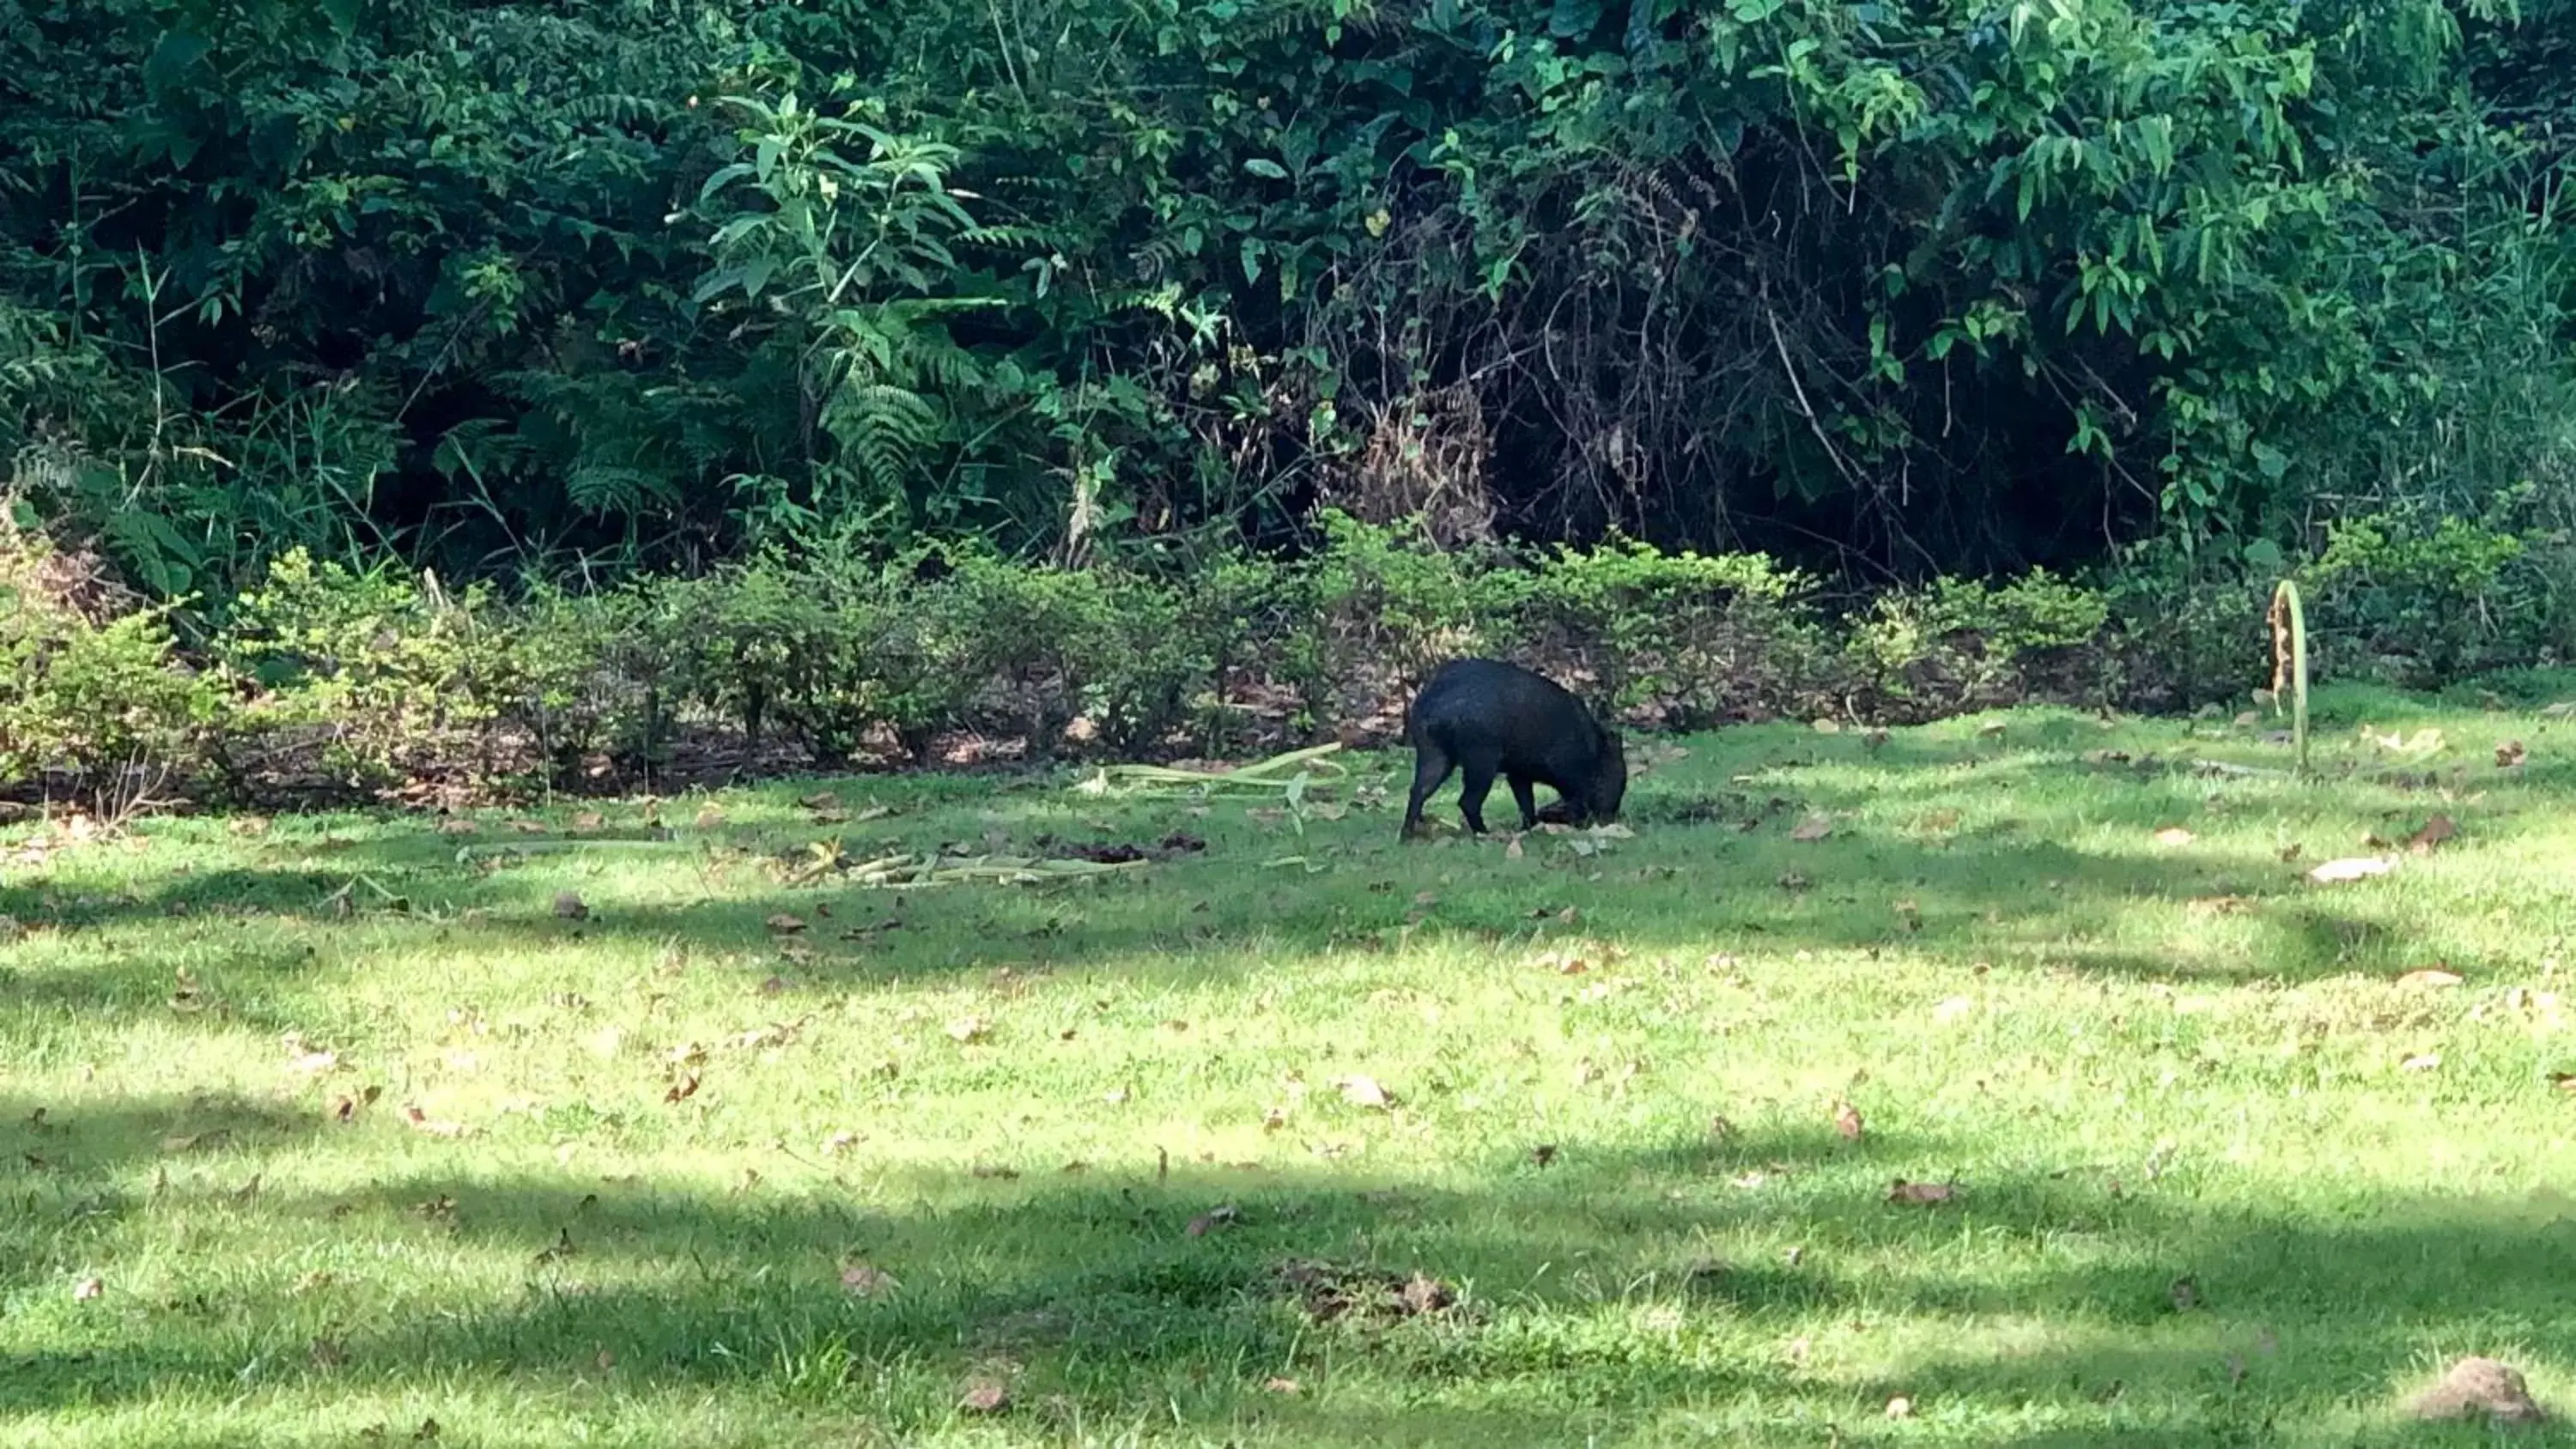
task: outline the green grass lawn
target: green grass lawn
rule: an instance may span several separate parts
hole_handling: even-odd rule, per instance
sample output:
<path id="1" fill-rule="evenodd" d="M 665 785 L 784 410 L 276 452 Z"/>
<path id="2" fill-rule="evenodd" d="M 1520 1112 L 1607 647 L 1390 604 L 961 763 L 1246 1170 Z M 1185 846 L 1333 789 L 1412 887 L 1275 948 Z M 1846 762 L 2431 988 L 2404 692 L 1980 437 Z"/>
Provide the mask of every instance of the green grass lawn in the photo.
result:
<path id="1" fill-rule="evenodd" d="M 2538 709 L 2576 691 L 2563 675 L 2481 704 L 2328 692 L 2309 784 L 2250 727 L 2026 711 L 1874 737 L 1778 725 L 1685 739 L 1630 790 L 1629 836 L 1397 843 L 1406 757 L 1372 754 L 1307 814 L 1080 796 L 1065 776 L 804 781 L 661 804 L 674 844 L 459 862 L 459 846 L 643 834 L 646 802 L 490 814 L 469 837 L 397 816 L 144 820 L 130 836 L 0 856 L 0 1091 L 0 1442 L 31 1445 L 1438 1444 L 2328 1444 L 2424 1442 L 2403 1401 L 2454 1355 L 2490 1353 L 2524 1368 L 2542 1401 L 2576 1410 L 2576 1101 L 2551 1075 L 2576 1070 L 2576 721 Z M 1159 841 L 1181 831 L 1207 846 L 1094 883 L 875 890 L 784 877 L 813 844 Z M 2381 877 L 2320 885 L 2311 866 L 2366 853 L 2401 857 Z M 869 819 L 820 824 L 797 797 L 828 786 Z M 1948 1202 L 1890 1201 L 1897 1181 L 1955 1186 Z M 2419 855 L 2403 842 L 2439 814 L 2457 834 Z"/>

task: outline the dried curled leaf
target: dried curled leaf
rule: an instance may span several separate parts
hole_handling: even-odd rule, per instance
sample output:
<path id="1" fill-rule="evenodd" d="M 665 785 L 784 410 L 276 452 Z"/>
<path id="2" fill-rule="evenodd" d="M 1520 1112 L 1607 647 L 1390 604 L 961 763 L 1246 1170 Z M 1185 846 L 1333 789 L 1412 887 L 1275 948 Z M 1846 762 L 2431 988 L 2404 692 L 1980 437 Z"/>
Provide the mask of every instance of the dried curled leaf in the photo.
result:
<path id="1" fill-rule="evenodd" d="M 2408 838 L 2406 843 L 2409 850 L 2419 854 L 2429 853 L 2458 834 L 2457 825 L 2446 815 L 2437 814 L 2430 818 L 2424 826 Z"/>
<path id="2" fill-rule="evenodd" d="M 1201 1238 L 1218 1229 L 1234 1225 L 1241 1215 L 1236 1207 L 1230 1204 L 1220 1206 L 1194 1217 L 1185 1228 L 1185 1236 L 1192 1238 Z"/>
<path id="3" fill-rule="evenodd" d="M 2339 883 L 2355 881 L 2384 874 L 2394 869 L 2396 861 L 2383 857 L 2348 857 L 2325 862 L 2308 871 L 2308 878 L 2319 883 Z"/>
<path id="4" fill-rule="evenodd" d="M 1377 1110 L 1390 1110 L 1393 1104 L 1393 1096 L 1373 1078 L 1366 1075 L 1356 1075 L 1336 1081 L 1336 1085 L 1345 1100 L 1360 1107 Z"/>
<path id="5" fill-rule="evenodd" d="M 1858 1141 L 1864 1134 L 1864 1120 L 1857 1108 L 1847 1101 L 1838 1099 L 1833 1105 L 1833 1120 L 1837 1132 L 1847 1140 Z"/>

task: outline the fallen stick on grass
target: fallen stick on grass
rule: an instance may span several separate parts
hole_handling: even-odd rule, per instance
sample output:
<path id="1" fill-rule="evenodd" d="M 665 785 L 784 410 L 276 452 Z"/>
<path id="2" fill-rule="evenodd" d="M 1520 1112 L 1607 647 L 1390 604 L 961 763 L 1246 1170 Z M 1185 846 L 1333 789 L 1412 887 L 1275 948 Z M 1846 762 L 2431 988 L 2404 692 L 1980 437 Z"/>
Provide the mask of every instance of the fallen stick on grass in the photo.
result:
<path id="1" fill-rule="evenodd" d="M 1192 795 L 1239 794 L 1270 795 L 1284 792 L 1296 799 L 1310 783 L 1348 776 L 1347 767 L 1324 758 L 1343 748 L 1337 741 L 1288 753 L 1220 772 L 1199 772 L 1145 764 L 1104 765 L 1072 788 L 1079 793 L 1096 796 L 1116 794 L 1173 797 Z"/>

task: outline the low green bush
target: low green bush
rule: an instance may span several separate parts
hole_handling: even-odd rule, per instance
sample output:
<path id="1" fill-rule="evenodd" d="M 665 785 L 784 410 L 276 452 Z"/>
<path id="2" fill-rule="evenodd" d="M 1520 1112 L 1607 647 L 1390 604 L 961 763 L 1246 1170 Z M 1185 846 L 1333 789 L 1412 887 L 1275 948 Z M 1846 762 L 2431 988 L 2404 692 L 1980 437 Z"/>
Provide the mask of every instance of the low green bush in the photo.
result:
<path id="1" fill-rule="evenodd" d="M 185 778 L 205 768 L 207 743 L 226 732 L 229 701 L 219 684 L 180 660 L 171 624 L 176 604 L 111 612 L 95 594 L 82 561 L 60 556 L 42 534 L 20 528 L 6 499 L 0 499 L 0 783 L 25 783 L 50 772 L 100 788 L 145 788 L 165 774 Z"/>
<path id="2" fill-rule="evenodd" d="M 1924 588 L 1892 591 L 1850 622 L 1844 652 L 1855 690 L 1877 698 L 1885 710 L 1908 715 L 2004 705 L 2034 694 L 2103 696 L 2109 681 L 2092 652 L 2110 618 L 2110 604 L 2099 589 L 2037 570 L 1999 584 L 1976 580 L 1941 579 Z"/>
<path id="3" fill-rule="evenodd" d="M 524 610 L 504 608 L 490 585 L 478 582 L 452 597 L 431 578 L 384 566 L 361 573 L 333 561 L 316 562 L 300 547 L 273 560 L 260 584 L 236 597 L 213 652 L 217 663 L 254 687 L 247 723 L 270 731 L 307 727 L 320 732 L 322 767 L 353 785 L 383 784 L 461 759 L 472 773 L 488 778 L 499 774 L 497 725 L 545 692 L 549 672 L 558 686 L 585 663 L 544 647 Z"/>
<path id="4" fill-rule="evenodd" d="M 49 771 L 102 784 L 125 774 L 187 776 L 204 763 L 203 738 L 223 728 L 226 704 L 219 690 L 178 661 L 165 608 L 139 612 L 95 624 L 75 613 L 45 607 L 19 590 L 0 582 L 0 781 L 24 781 Z"/>
<path id="5" fill-rule="evenodd" d="M 1664 553 L 1642 543 L 1620 541 L 1587 550 L 1560 548 L 1520 575 L 1515 634 L 1540 657 L 1561 659 L 1591 678 L 1606 704 L 1626 716 L 1677 729 L 1700 729 L 1749 715 L 1779 712 L 1812 694 L 1819 680 L 1821 634 L 1809 599 L 1815 582 L 1761 554 Z"/>
<path id="6" fill-rule="evenodd" d="M 1900 721 L 2031 698 L 2161 709 L 2239 698 L 2270 676 L 2262 607 L 2289 564 L 2273 550 L 2140 546 L 2082 581 L 2039 571 L 1995 581 L 1942 579 L 1830 613 L 1817 582 L 1761 554 L 1669 554 L 1630 540 L 1523 555 L 1497 546 L 1445 552 L 1416 530 L 1325 514 L 1321 546 L 1308 557 L 1114 555 L 1083 569 L 1021 563 L 976 549 L 769 548 L 696 577 L 643 579 L 590 595 L 539 585 L 512 597 L 481 583 L 452 594 L 423 574 L 354 570 L 288 552 L 213 625 L 194 673 L 182 664 L 165 608 L 98 620 L 22 587 L 0 597 L 0 777 L 21 782 L 44 769 L 99 776 L 144 760 L 235 782 L 286 766 L 376 790 L 432 775 L 501 789 L 654 776 L 686 739 L 751 746 L 757 761 L 924 757 L 950 731 L 1020 742 L 1031 757 L 1281 748 L 1332 733 L 1391 731 L 1413 684 L 1440 659 L 1473 652 L 1519 659 L 1560 677 L 1633 726 L 1686 729 L 1783 714 L 1848 713 Z M 2563 660 L 2576 627 L 2569 540 L 2489 523 L 2367 515 L 2339 522 L 2302 576 L 2330 647 L 2319 669 L 2437 684 L 2465 670 Z M 40 544 L 0 547 L 0 579 L 39 576 Z"/>
<path id="7" fill-rule="evenodd" d="M 2309 596 L 2312 633 L 2321 654 L 2350 671 L 2415 686 L 2431 686 L 2487 669 L 2525 664 L 2564 648 L 2571 621 L 2567 540 L 2516 532 L 2503 517 L 2483 520 L 2388 509 L 2331 522 L 2320 554 L 2299 576 Z"/>

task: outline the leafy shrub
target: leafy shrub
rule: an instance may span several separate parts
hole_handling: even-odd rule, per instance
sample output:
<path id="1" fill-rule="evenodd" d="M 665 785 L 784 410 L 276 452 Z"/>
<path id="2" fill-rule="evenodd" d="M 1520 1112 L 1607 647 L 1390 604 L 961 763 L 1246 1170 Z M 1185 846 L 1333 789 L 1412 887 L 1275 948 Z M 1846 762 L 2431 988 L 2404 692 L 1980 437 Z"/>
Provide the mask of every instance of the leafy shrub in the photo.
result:
<path id="1" fill-rule="evenodd" d="M 1125 754 L 1154 749 L 1189 722 L 1194 708 L 1214 699 L 1217 655 L 1226 631 L 1189 591 L 1130 570 L 1094 570 L 1079 575 L 1090 580 L 1096 622 L 1079 635 L 1096 652 L 1073 662 L 1084 714 L 1096 723 L 1099 743 L 1111 752 Z"/>
<path id="2" fill-rule="evenodd" d="M 1184 566 L 1115 557 L 1083 569 L 1018 563 L 984 550 L 765 549 L 699 578 L 650 580 L 588 596 L 539 585 L 513 601 L 480 584 L 452 597 L 426 575 L 350 569 L 289 551 L 214 633 L 205 678 L 180 668 L 165 613 L 94 597 L 66 603 L 26 552 L 1 551 L 0 769 L 17 776 L 52 766 L 100 778 L 138 760 L 245 781 L 284 758 L 369 786 L 432 774 L 496 785 L 656 769 L 688 729 L 792 748 L 827 768 L 894 745 L 920 758 L 944 729 L 1020 739 L 1039 758 L 1069 746 L 1123 756 L 1157 752 L 1194 731 L 1210 747 L 1280 746 L 1317 729 L 1387 729 L 1404 694 L 1438 658 L 1469 651 L 1514 656 L 1554 674 L 1639 724 L 1689 728 L 1829 707 L 1905 719 L 2027 697 L 2169 707 L 2237 696 L 2269 675 L 2262 606 L 2283 562 L 2264 549 L 2144 547 L 2087 583 L 2039 572 L 2001 581 L 1940 579 L 1836 620 L 1817 607 L 1814 582 L 1762 555 L 1667 554 L 1633 541 L 1526 556 L 1498 547 L 1446 553 L 1415 532 L 1333 517 L 1320 552 L 1297 563 L 1226 551 Z M 2311 572 L 2312 617 L 2362 645 L 2349 658 L 2408 670 L 2423 683 L 2483 662 L 2548 663 L 2569 648 L 2569 540 L 2446 519 L 2416 529 L 2377 515 L 2340 524 Z"/>
<path id="3" fill-rule="evenodd" d="M 2386 511 L 2329 524 L 2326 546 L 2302 576 L 2311 597 L 2310 628 L 2327 649 L 2339 644 L 2353 651 L 2355 667 L 2421 686 L 2455 679 L 2469 669 L 2494 663 L 2528 663 L 2546 635 L 2553 580 L 2523 571 L 2530 550 L 2523 537 L 2487 523 L 2454 516 L 2427 518 L 2413 511 Z"/>
<path id="4" fill-rule="evenodd" d="M 129 773 L 189 775 L 202 765 L 202 745 L 225 728 L 225 697 L 215 683 L 180 663 L 169 621 L 175 606 L 118 609 L 125 601 L 100 586 L 83 559 L 62 555 L 42 533 L 20 529 L 6 498 L 0 498 L 0 785 L 15 785 L 53 769 L 93 789 L 110 788 Z"/>
<path id="5" fill-rule="evenodd" d="M 978 685 L 959 639 L 913 577 L 919 555 L 874 562 L 827 547 L 793 555 L 771 548 L 702 580 L 668 585 L 662 590 L 659 639 L 685 696 L 733 720 L 756 742 L 773 723 L 825 765 L 847 763 L 882 728 L 915 755 L 926 749 L 933 730 L 958 718 Z"/>
<path id="6" fill-rule="evenodd" d="M 1311 600 L 1323 632 L 1324 674 L 1333 681 L 1343 717 L 1366 716 L 1406 682 L 1417 678 L 1446 657 L 1487 651 L 1504 638 L 1524 581 L 1503 569 L 1509 561 L 1481 552 L 1444 552 L 1410 534 L 1327 509 L 1320 518 L 1326 544 L 1310 565 Z"/>
<path id="7" fill-rule="evenodd" d="M 2242 550 L 2205 549 L 2195 558 L 2169 542 L 2153 541 L 2127 549 L 2096 578 L 2110 613 L 2102 648 L 2114 698 L 2131 707 L 2155 709 L 2188 708 L 2211 702 L 2245 699 L 2247 690 L 2269 682 L 2272 654 L 2265 612 L 2283 566 L 2279 551 L 2265 542 Z"/>
<path id="8" fill-rule="evenodd" d="M 250 717 L 269 727 L 309 726 L 325 732 L 325 765 L 352 783 L 377 783 L 436 766 L 461 742 L 473 756 L 476 772 L 489 777 L 498 765 L 494 725 L 548 688 L 540 676 L 551 670 L 558 691 L 586 662 L 559 649 L 532 656 L 526 619 L 503 613 L 488 584 L 476 583 L 452 598 L 429 575 L 414 577 L 385 566 L 361 573 L 329 560 L 318 564 L 300 547 L 272 561 L 261 584 L 237 597 L 217 657 L 262 690 Z"/>
<path id="9" fill-rule="evenodd" d="M 1812 583 L 1763 554 L 1663 553 L 1644 543 L 1622 542 L 1587 550 L 1563 548 L 1537 562 L 1519 601 L 1520 635 L 1544 657 L 1563 655 L 1586 666 L 1613 707 L 1624 712 L 1642 710 L 1670 728 L 1703 728 L 1752 712 L 1780 708 L 1778 701 L 1798 693 L 1812 672 L 1813 626 L 1803 598 Z"/>
<path id="10" fill-rule="evenodd" d="M 1852 622 L 1846 648 L 1859 687 L 1918 710 L 1996 705 L 2015 701 L 2044 682 L 2062 689 L 2083 683 L 2066 673 L 2080 649 L 2095 642 L 2109 619 L 2109 601 L 2098 591 L 2038 569 L 1997 586 L 1980 580 L 1938 579 L 1925 589 L 1894 592 L 1877 599 L 1869 611 Z"/>
<path id="11" fill-rule="evenodd" d="M 1199 722 L 1208 747 L 1222 752 L 1255 717 L 1244 705 L 1244 689 L 1268 689 L 1289 702 L 1280 723 L 1291 737 L 1308 738 L 1330 715 L 1333 688 L 1332 655 L 1317 602 L 1317 581 L 1311 569 L 1284 567 L 1270 560 L 1227 552 L 1190 568 L 1188 606 L 1205 638 L 1209 673 L 1207 701 Z"/>
<path id="12" fill-rule="evenodd" d="M 96 788 L 128 770 L 187 774 L 200 764 L 199 740 L 223 723 L 223 698 L 208 680 L 177 661 L 165 607 L 94 623 L 71 611 L 53 609 L 19 589 L 0 582 L 0 716 L 0 783 L 18 783 L 46 770 L 61 770 Z"/>
<path id="13" fill-rule="evenodd" d="M 562 781 L 597 769 L 597 763 L 650 766 L 661 738 L 660 690 L 674 633 L 654 634 L 647 623 L 656 600 L 650 592 L 632 586 L 595 595 L 577 595 L 540 583 L 510 619 L 517 689 L 501 702 L 501 716 L 528 735 L 552 778 Z"/>

